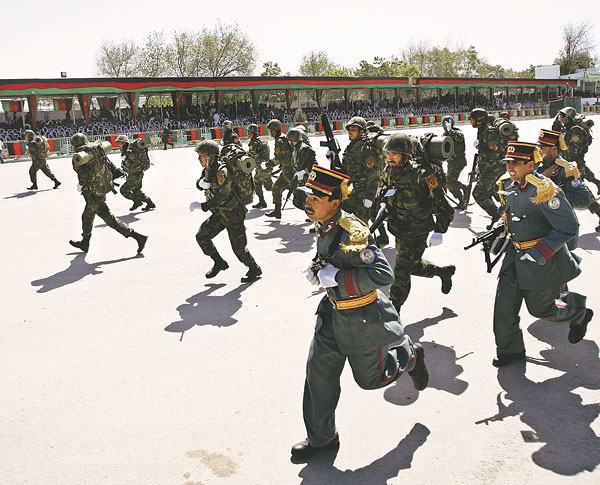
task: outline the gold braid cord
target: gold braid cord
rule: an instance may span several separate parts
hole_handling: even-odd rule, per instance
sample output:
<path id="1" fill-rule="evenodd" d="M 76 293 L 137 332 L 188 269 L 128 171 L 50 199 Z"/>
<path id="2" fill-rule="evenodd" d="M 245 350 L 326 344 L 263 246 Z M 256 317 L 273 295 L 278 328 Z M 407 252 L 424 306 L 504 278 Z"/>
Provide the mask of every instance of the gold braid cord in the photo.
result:
<path id="1" fill-rule="evenodd" d="M 500 198 L 501 202 L 503 206 L 507 203 L 506 202 L 504 195 L 501 193 L 504 189 L 504 182 L 509 179 L 510 179 L 510 176 L 506 173 L 505 173 L 498 179 L 496 183 L 498 188 L 498 194 Z"/>
<path id="2" fill-rule="evenodd" d="M 565 169 L 565 173 L 566 177 L 580 178 L 580 172 L 578 169 L 576 162 L 569 162 L 559 157 L 553 162 L 557 165 Z"/>
<path id="3" fill-rule="evenodd" d="M 368 240 L 370 232 L 368 226 L 358 220 L 352 220 L 343 216 L 338 221 L 338 225 L 342 227 L 345 231 L 349 233 L 349 244 L 340 243 L 340 245 L 343 251 L 347 252 L 352 251 L 361 251 L 368 247 Z"/>
<path id="4" fill-rule="evenodd" d="M 525 180 L 535 186 L 537 190 L 537 195 L 530 199 L 532 203 L 536 204 L 540 204 L 548 201 L 556 196 L 558 189 L 556 185 L 548 178 L 540 178 L 532 173 L 526 175 Z"/>

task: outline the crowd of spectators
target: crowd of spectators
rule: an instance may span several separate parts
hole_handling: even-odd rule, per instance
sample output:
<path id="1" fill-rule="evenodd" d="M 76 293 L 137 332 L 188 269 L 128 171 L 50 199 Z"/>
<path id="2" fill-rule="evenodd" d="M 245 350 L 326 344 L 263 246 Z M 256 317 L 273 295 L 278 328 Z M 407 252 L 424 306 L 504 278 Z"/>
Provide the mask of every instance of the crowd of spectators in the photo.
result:
<path id="1" fill-rule="evenodd" d="M 68 113 L 65 120 L 49 120 L 40 110 L 36 124 L 37 132 L 48 138 L 70 137 L 77 132 L 82 132 L 88 135 L 100 135 L 147 132 L 160 132 L 164 123 L 172 130 L 207 129 L 220 126 L 225 119 L 229 119 L 237 126 L 247 125 L 251 123 L 266 124 L 270 119 L 277 118 L 286 123 L 297 121 L 319 121 L 321 110 L 316 106 L 302 106 L 303 120 L 299 120 L 294 109 L 289 112 L 279 104 L 269 105 L 262 103 L 255 110 L 249 101 L 223 104 L 220 114 L 211 103 L 183 107 L 178 115 L 174 106 L 156 107 L 145 106 L 137 110 L 135 120 L 130 107 L 110 110 L 104 108 L 91 110 L 89 123 L 85 124 L 81 118 L 73 122 Z M 525 97 L 518 103 L 507 103 L 500 97 L 490 100 L 482 96 L 471 97 L 447 95 L 439 99 L 437 97 L 422 99 L 419 104 L 413 99 L 396 98 L 379 100 L 374 104 L 367 100 L 351 101 L 347 108 L 345 101 L 323 102 L 322 107 L 331 120 L 346 120 L 354 116 L 374 118 L 467 112 L 474 108 L 483 108 L 489 110 L 530 108 L 543 102 Z M 24 130 L 31 126 L 30 114 L 26 113 L 24 128 L 22 118 L 13 113 L 5 123 L 0 123 L 0 140 L 7 141 L 24 140 Z"/>

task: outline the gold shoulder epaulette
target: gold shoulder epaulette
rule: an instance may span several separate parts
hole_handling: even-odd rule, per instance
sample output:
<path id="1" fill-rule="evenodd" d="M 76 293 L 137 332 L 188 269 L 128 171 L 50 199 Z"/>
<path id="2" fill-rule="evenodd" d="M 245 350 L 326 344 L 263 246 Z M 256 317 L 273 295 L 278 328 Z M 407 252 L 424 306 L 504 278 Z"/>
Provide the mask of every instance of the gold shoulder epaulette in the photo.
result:
<path id="1" fill-rule="evenodd" d="M 341 243 L 340 245 L 343 251 L 347 252 L 350 251 L 361 251 L 368 247 L 368 240 L 370 232 L 368 227 L 364 222 L 359 219 L 351 219 L 347 218 L 342 215 L 338 221 L 338 225 L 342 227 L 349 235 L 349 243 L 347 244 Z"/>
<path id="2" fill-rule="evenodd" d="M 535 186 L 537 190 L 537 195 L 530 199 L 532 203 L 536 204 L 540 204 L 548 201 L 556 195 L 558 190 L 557 186 L 553 183 L 551 179 L 545 177 L 540 179 L 540 176 L 532 173 L 526 175 L 525 180 Z"/>
<path id="3" fill-rule="evenodd" d="M 504 182 L 509 179 L 510 179 L 509 173 L 505 173 L 497 179 L 496 184 L 498 188 L 497 192 L 500 198 L 502 205 L 506 204 L 506 201 L 502 192 L 504 191 Z"/>
<path id="4" fill-rule="evenodd" d="M 554 163 L 559 166 L 565 169 L 565 173 L 566 177 L 580 178 L 580 172 L 576 162 L 569 162 L 559 157 L 555 159 Z"/>

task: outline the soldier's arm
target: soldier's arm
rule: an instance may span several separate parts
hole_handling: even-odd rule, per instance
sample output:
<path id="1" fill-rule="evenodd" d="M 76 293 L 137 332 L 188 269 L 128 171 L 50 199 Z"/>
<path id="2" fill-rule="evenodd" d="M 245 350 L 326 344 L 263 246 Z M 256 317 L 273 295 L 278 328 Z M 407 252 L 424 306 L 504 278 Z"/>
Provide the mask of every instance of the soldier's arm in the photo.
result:
<path id="1" fill-rule="evenodd" d="M 259 153 L 259 157 L 261 162 L 268 162 L 270 158 L 270 149 L 267 143 L 263 142 L 261 145 Z"/>
<path id="2" fill-rule="evenodd" d="M 561 186 L 565 194 L 565 196 L 573 208 L 586 208 L 592 203 L 592 197 L 591 193 L 581 178 L 568 177 Z"/>
<path id="3" fill-rule="evenodd" d="M 304 149 L 302 149 L 299 155 L 300 159 L 296 170 L 304 170 L 309 174 L 312 168 L 312 167 L 316 162 L 316 154 L 314 150 L 309 146 L 305 145 Z"/>
<path id="4" fill-rule="evenodd" d="M 527 254 L 534 258 L 537 264 L 543 264 L 548 260 L 569 241 L 577 235 L 578 223 L 576 216 L 574 212 L 563 193 L 558 191 L 555 196 L 546 202 L 538 204 L 543 215 L 550 224 L 552 228 L 549 234 L 541 239 L 535 246 L 527 251 Z"/>
<path id="5" fill-rule="evenodd" d="M 228 201 L 231 195 L 232 186 L 232 182 L 230 178 L 226 167 L 221 167 L 216 174 L 216 189 L 212 188 L 212 197 L 207 200 L 207 206 L 209 210 L 218 207 Z"/>
<path id="6" fill-rule="evenodd" d="M 586 135 L 582 128 L 578 126 L 574 126 L 570 131 L 568 135 L 565 139 L 568 147 L 568 151 L 567 151 L 569 159 L 568 161 L 572 161 L 576 160 L 580 158 L 585 154 L 587 146 L 586 145 Z"/>
<path id="7" fill-rule="evenodd" d="M 432 213 L 435 217 L 434 232 L 443 233 L 447 232 L 448 228 L 454 217 L 454 211 L 447 196 L 446 192 L 439 177 L 434 173 L 430 173 L 422 172 L 419 177 L 419 183 L 421 190 L 425 191 L 433 200 L 433 206 Z"/>

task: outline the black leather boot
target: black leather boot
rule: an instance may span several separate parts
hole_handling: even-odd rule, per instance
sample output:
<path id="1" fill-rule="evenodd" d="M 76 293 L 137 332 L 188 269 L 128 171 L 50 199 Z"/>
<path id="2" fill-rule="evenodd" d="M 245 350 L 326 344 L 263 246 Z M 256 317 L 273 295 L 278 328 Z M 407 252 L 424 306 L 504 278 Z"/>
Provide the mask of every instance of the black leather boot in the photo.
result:
<path id="1" fill-rule="evenodd" d="M 282 206 L 281 202 L 275 203 L 275 207 L 273 211 L 269 212 L 268 211 L 265 215 L 269 217 L 273 217 L 279 219 L 281 219 L 282 215 L 281 210 L 281 206 Z"/>
<path id="2" fill-rule="evenodd" d="M 438 268 L 437 274 L 440 278 L 442 283 L 442 288 L 441 286 L 442 293 L 447 294 L 451 291 L 452 285 L 452 276 L 454 275 L 456 268 L 453 264 L 448 266 Z"/>
<path id="3" fill-rule="evenodd" d="M 144 211 L 149 211 L 155 208 L 156 208 L 156 206 L 151 199 L 147 199 L 146 204 L 146 206 L 141 210 Z"/>
<path id="4" fill-rule="evenodd" d="M 92 236 L 84 236 L 81 241 L 76 241 L 70 240 L 69 243 L 70 245 L 83 251 L 83 252 L 87 252 L 89 249 L 89 245 L 90 237 Z"/>
<path id="5" fill-rule="evenodd" d="M 144 248 L 148 238 L 147 236 L 140 234 L 135 231 L 132 231 L 128 237 L 131 237 L 135 239 L 138 244 L 137 254 L 141 254 Z"/>
<path id="6" fill-rule="evenodd" d="M 212 258 L 214 262 L 212 269 L 208 271 L 205 275 L 207 279 L 213 278 L 218 275 L 218 273 L 229 268 L 228 263 L 219 256 L 217 256 Z"/>
<path id="7" fill-rule="evenodd" d="M 254 262 L 251 266 L 250 264 L 248 271 L 245 276 L 241 278 L 241 282 L 243 283 L 250 282 L 258 280 L 261 276 L 262 275 L 262 271 L 260 267 Z"/>

